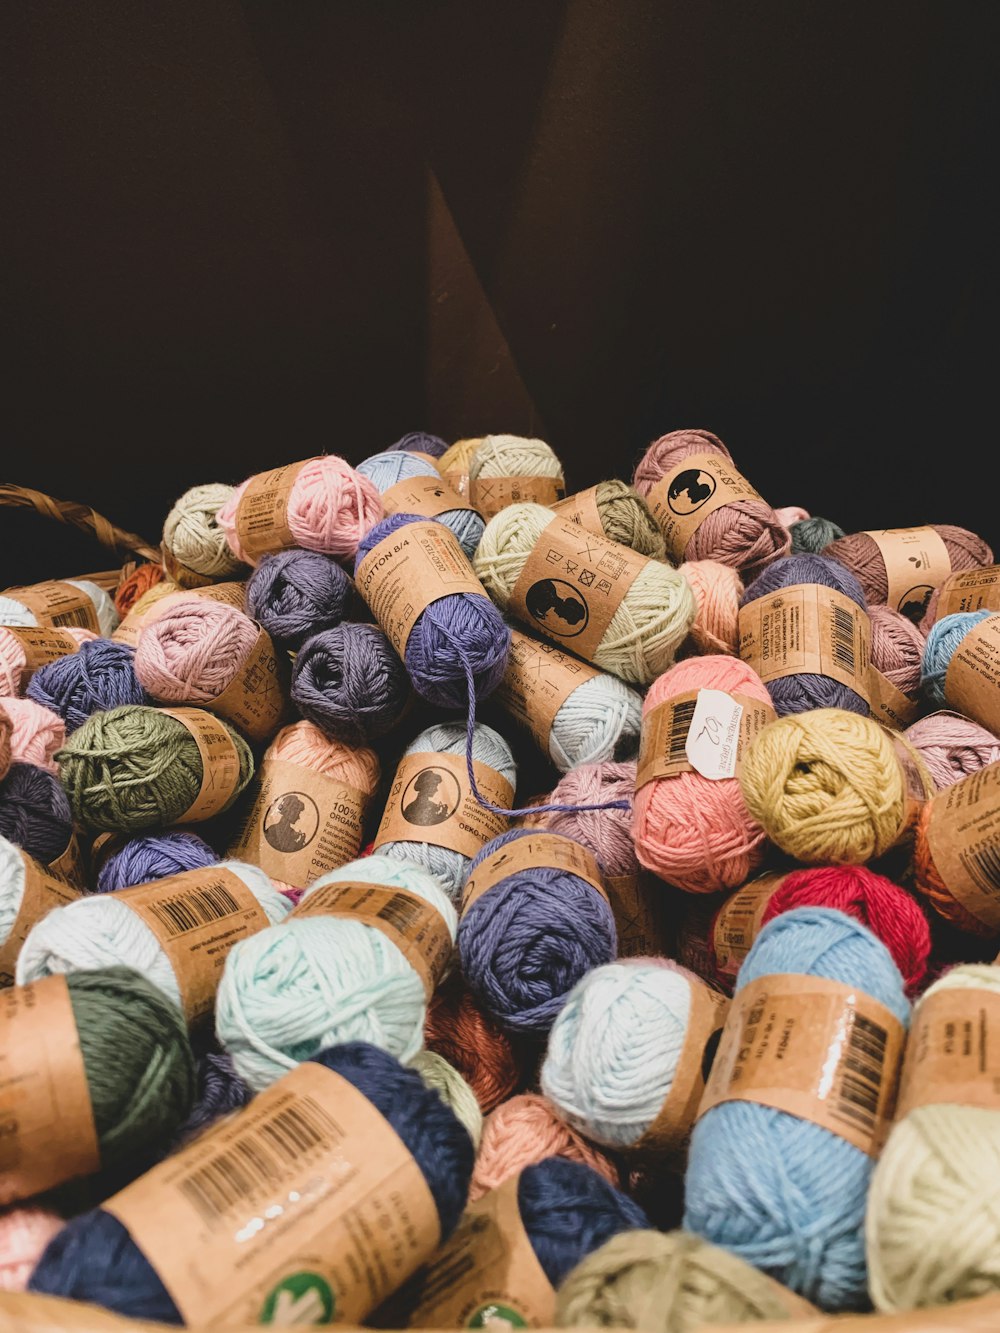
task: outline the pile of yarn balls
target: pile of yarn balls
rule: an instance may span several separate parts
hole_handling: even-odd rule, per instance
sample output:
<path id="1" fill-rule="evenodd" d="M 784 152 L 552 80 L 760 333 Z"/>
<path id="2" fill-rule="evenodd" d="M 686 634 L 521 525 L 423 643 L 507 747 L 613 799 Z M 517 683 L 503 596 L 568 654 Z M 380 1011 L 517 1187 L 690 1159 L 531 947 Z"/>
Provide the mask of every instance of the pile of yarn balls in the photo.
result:
<path id="1" fill-rule="evenodd" d="M 1000 1108 L 926 1105 L 894 1125 L 879 1158 L 810 1120 L 748 1100 L 722 1102 L 700 1116 L 678 1154 L 658 1154 L 647 1137 L 676 1080 L 698 988 L 738 995 L 759 976 L 819 977 L 864 991 L 907 1028 L 927 998 L 944 992 L 970 1009 L 1000 991 L 999 942 L 947 895 L 917 829 L 894 742 L 865 695 L 815 670 L 764 680 L 739 656 L 741 609 L 803 583 L 834 590 L 870 619 L 872 662 L 911 709 L 903 741 L 935 791 L 1000 763 L 1000 736 L 956 711 L 946 689 L 948 665 L 965 636 L 995 610 L 937 618 L 937 589 L 917 622 L 887 606 L 886 570 L 874 541 L 800 507 L 750 497 L 715 508 L 671 561 L 651 497 L 666 474 L 699 454 L 752 472 L 752 449 L 733 454 L 711 431 L 667 431 L 645 449 L 631 477 L 600 479 L 588 511 L 602 534 L 645 562 L 634 589 L 590 659 L 593 673 L 557 708 L 547 745 L 532 738 L 495 694 L 509 667 L 513 584 L 552 516 L 542 504 L 515 503 L 486 519 L 467 500 L 476 483 L 506 477 L 574 489 L 557 451 L 541 440 L 498 434 L 450 442 L 418 430 L 353 463 L 330 454 L 305 461 L 291 487 L 276 550 L 245 550 L 239 510 L 251 478 L 193 484 L 165 515 L 162 562 L 128 570 L 117 590 L 77 578 L 101 632 L 72 628 L 54 661 L 31 665 L 21 634 L 39 618 L 11 589 L 0 597 L 0 950 L 15 933 L 33 865 L 80 896 L 33 919 L 10 967 L 18 985 L 65 975 L 98 1131 L 99 1176 L 0 1210 L 0 1287 L 92 1300 L 133 1318 L 180 1319 L 171 1296 L 119 1222 L 96 1204 L 309 1060 L 340 1073 L 389 1121 L 419 1164 L 446 1236 L 466 1206 L 515 1179 L 522 1227 L 554 1295 L 545 1323 L 692 1333 L 706 1326 L 793 1318 L 804 1311 L 903 1311 L 1000 1293 L 1000 1230 L 992 1195 L 1000 1174 Z M 232 841 L 268 744 L 223 716 L 238 768 L 226 810 L 186 823 L 204 780 L 202 750 L 168 708 L 213 706 L 265 630 L 285 689 L 284 727 L 269 756 L 365 789 L 364 851 L 293 887 L 232 856 Z M 213 1019 L 189 1034 L 178 973 L 156 938 L 117 895 L 179 875 L 225 873 L 237 876 L 260 907 L 259 929 L 232 947 L 220 972 Z M 725 781 L 690 770 L 637 784 L 640 721 L 665 701 L 704 689 L 736 694 L 776 713 Z M 419 522 L 440 522 L 484 592 L 441 597 L 422 610 L 401 655 L 360 598 L 353 581 L 367 553 Z M 377 834 L 397 764 L 417 756 L 490 770 L 514 792 L 512 818 L 481 822 L 478 852 L 434 841 L 433 827 Z M 401 891 L 434 911 L 453 948 L 433 993 L 400 943 L 363 921 L 291 911 L 337 883 Z M 515 868 L 463 909 L 463 889 L 485 862 L 521 854 L 537 833 L 571 842 L 596 862 L 606 891 L 555 863 Z M 719 965 L 719 930 L 732 895 L 765 871 L 777 875 L 737 970 Z M 444 477 L 463 500 L 433 519 L 383 510 L 382 497 L 396 484 Z M 993 564 L 987 542 L 960 527 L 936 525 L 955 572 Z M 237 584 L 242 610 L 210 595 L 218 583 Z M 124 614 L 149 617 L 136 636 L 116 631 Z M 391 1318 L 406 1325 L 406 1287 Z"/>

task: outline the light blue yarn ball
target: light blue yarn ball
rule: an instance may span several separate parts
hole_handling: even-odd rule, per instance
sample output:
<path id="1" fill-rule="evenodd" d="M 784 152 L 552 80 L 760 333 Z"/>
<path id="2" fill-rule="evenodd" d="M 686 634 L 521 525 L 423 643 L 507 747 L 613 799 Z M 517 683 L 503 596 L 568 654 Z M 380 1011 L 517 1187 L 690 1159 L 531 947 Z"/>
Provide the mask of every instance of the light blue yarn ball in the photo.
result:
<path id="1" fill-rule="evenodd" d="M 457 851 L 437 846 L 430 842 L 405 840 L 384 843 L 376 847 L 377 852 L 388 857 L 404 859 L 419 864 L 444 883 L 453 902 L 458 905 L 471 859 Z M 515 787 L 517 778 L 516 766 L 510 747 L 500 734 L 485 724 L 477 723 L 474 730 L 472 758 L 496 770 Z M 410 743 L 403 755 L 426 753 L 430 755 L 445 753 L 465 756 L 466 750 L 466 729 L 464 724 L 442 723 L 427 728 Z"/>
<path id="2" fill-rule="evenodd" d="M 372 481 L 381 494 L 398 482 L 416 477 L 428 477 L 441 481 L 440 474 L 434 466 L 423 458 L 399 449 L 393 449 L 377 454 L 360 463 L 355 470 Z M 484 519 L 473 509 L 455 509 L 442 512 L 436 518 L 454 533 L 467 556 L 471 559 L 477 548 L 485 527 Z"/>
<path id="3" fill-rule="evenodd" d="M 370 1042 L 405 1062 L 422 1048 L 427 999 L 422 980 L 400 949 L 382 932 L 355 919 L 317 916 L 291 919 L 236 944 L 226 961 L 216 1001 L 216 1034 L 243 1081 L 259 1092 L 292 1068 L 329 1047 L 357 1040 Z M 405 889 L 432 905 L 442 917 L 454 942 L 458 917 L 442 884 L 417 864 L 380 854 L 352 861 L 317 879 L 303 895 L 305 901 L 324 884 L 361 882 Z"/>
<path id="4" fill-rule="evenodd" d="M 736 1101 L 718 1104 L 698 1121 L 692 1137 L 686 1181 L 685 1228 L 739 1255 L 827 1311 L 864 1307 L 867 1275 L 864 1235 L 866 1200 L 875 1160 L 850 1143 L 818 1125 L 764 1105 Z M 762 930 L 737 975 L 736 992 L 758 977 L 780 974 L 804 974 L 853 984 L 887 1007 L 906 1026 L 910 1016 L 902 978 L 885 946 L 865 927 L 847 915 L 831 909 L 801 907 L 777 917 Z"/>
<path id="5" fill-rule="evenodd" d="M 549 738 L 549 757 L 562 774 L 582 764 L 592 764 L 628 757 L 637 748 L 642 716 L 642 695 L 608 672 L 583 683 L 568 696 L 555 715 Z"/>
<path id="6" fill-rule="evenodd" d="M 928 699 L 935 704 L 946 704 L 945 678 L 949 664 L 967 633 L 975 626 L 997 613 L 988 609 L 972 612 L 960 612 L 943 617 L 934 624 L 928 636 L 924 649 L 921 672 L 921 685 Z"/>

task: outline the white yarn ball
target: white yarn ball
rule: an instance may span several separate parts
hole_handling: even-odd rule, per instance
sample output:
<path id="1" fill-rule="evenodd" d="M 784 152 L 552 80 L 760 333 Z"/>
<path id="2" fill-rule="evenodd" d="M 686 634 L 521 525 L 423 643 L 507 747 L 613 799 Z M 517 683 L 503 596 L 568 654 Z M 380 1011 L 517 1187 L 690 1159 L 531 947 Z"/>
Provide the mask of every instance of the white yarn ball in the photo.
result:
<path id="1" fill-rule="evenodd" d="M 0 947 L 6 944 L 12 930 L 22 903 L 25 883 L 25 868 L 22 850 L 0 835 Z"/>
<path id="2" fill-rule="evenodd" d="M 207 483 L 192 487 L 179 497 L 169 512 L 164 523 L 162 545 L 183 565 L 201 576 L 218 580 L 246 572 L 245 566 L 235 557 L 228 544 L 225 533 L 216 520 L 218 512 L 233 496 L 235 487 L 221 483 Z"/>
<path id="3" fill-rule="evenodd" d="M 598 763 L 627 756 L 636 748 L 641 728 L 642 697 L 617 677 L 605 672 L 586 681 L 569 695 L 554 718 L 549 739 L 549 756 L 562 774 L 582 764 Z"/>
<path id="4" fill-rule="evenodd" d="M 59 580 L 72 585 L 85 593 L 95 606 L 99 625 L 99 632 L 102 637 L 109 637 L 119 624 L 119 616 L 110 595 L 90 580 L 72 579 Z M 0 625 L 21 628 L 29 628 L 39 625 L 35 614 L 14 597 L 0 596 Z"/>
<path id="5" fill-rule="evenodd" d="M 564 486 L 563 467 L 556 454 L 546 442 L 537 438 L 502 434 L 485 436 L 469 463 L 469 479 L 515 476 L 553 477 L 560 486 Z"/>

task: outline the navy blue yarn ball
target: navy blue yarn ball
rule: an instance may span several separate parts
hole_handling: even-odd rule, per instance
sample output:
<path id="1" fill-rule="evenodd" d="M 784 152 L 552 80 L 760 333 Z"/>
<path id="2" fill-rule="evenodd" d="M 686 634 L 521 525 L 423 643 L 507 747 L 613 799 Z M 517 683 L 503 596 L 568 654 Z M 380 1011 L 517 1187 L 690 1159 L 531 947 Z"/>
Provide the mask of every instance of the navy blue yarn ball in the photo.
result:
<path id="1" fill-rule="evenodd" d="M 31 678 L 26 691 L 27 696 L 55 712 L 63 719 L 68 735 L 83 724 L 93 713 L 127 705 L 149 705 L 153 702 L 136 678 L 134 667 L 135 650 L 131 646 L 108 639 L 99 638 L 82 643 L 77 652 L 62 657 L 38 669 Z"/>
<path id="2" fill-rule="evenodd" d="M 46 770 L 32 764 L 14 763 L 0 785 L 0 835 L 20 847 L 32 857 L 45 864 L 57 859 L 66 851 L 73 831 L 72 811 L 67 797 L 58 780 Z"/>

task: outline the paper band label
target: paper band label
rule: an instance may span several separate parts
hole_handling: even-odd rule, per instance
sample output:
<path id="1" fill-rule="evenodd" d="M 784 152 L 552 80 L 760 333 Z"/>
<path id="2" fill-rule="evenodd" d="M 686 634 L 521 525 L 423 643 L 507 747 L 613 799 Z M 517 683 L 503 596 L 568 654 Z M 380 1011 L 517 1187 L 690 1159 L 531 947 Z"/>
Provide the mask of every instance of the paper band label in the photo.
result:
<path id="1" fill-rule="evenodd" d="M 65 906 L 82 896 L 80 891 L 60 878 L 47 872 L 35 861 L 25 853 L 21 852 L 25 878 L 21 902 L 12 927 L 7 937 L 0 945 L 0 987 L 13 986 L 16 961 L 22 945 L 31 928 L 54 908 Z"/>
<path id="2" fill-rule="evenodd" d="M 478 803 L 470 788 L 464 755 L 429 752 L 404 755 L 400 760 L 374 842 L 375 851 L 388 842 L 399 841 L 420 842 L 449 849 L 471 858 L 489 841 L 508 829 L 508 818 L 493 813 Z M 513 799 L 513 789 L 510 783 L 488 765 L 472 761 L 478 790 L 491 804 L 509 808 Z"/>
<path id="3" fill-rule="evenodd" d="M 211 585 L 213 581 L 212 577 L 200 573 L 194 570 L 179 560 L 172 550 L 163 545 L 161 549 L 161 562 L 163 570 L 171 581 L 183 589 L 190 590 L 205 587 Z"/>
<path id="4" fill-rule="evenodd" d="M 469 490 L 472 506 L 487 520 L 512 504 L 528 502 L 550 507 L 562 499 L 565 493 L 561 480 L 553 477 L 523 476 L 481 477 L 470 480 Z"/>
<path id="5" fill-rule="evenodd" d="M 609 901 L 600 869 L 594 856 L 579 843 L 563 835 L 543 832 L 532 832 L 506 844 L 481 863 L 468 878 L 463 889 L 461 908 L 463 915 L 479 897 L 514 874 L 543 869 L 553 869 L 570 873 L 589 883 L 602 898 Z"/>
<path id="6" fill-rule="evenodd" d="M 945 694 L 949 704 L 995 733 L 1000 729 L 1000 615 L 995 615 L 972 627 L 966 634 L 953 655 L 945 675 Z"/>
<path id="7" fill-rule="evenodd" d="M 354 859 L 360 852 L 366 796 L 356 788 L 300 765 L 266 755 L 253 784 L 253 793 L 244 812 L 241 826 L 229 850 L 229 856 L 257 865 L 272 878 L 302 889 L 324 874 Z"/>
<path id="8" fill-rule="evenodd" d="M 240 776 L 240 759 L 232 735 L 214 714 L 198 708 L 164 708 L 159 711 L 179 721 L 195 740 L 202 763 L 202 777 L 200 789 L 191 806 L 175 822 L 179 824 L 204 822 L 225 809 L 236 792 Z"/>
<path id="9" fill-rule="evenodd" d="M 938 793 L 931 802 L 929 819 L 926 828 L 927 841 L 938 874 L 952 896 L 973 916 L 990 930 L 1000 930 L 1000 766 L 1000 762 L 972 774 Z"/>
<path id="10" fill-rule="evenodd" d="M 589 533 L 568 519 L 556 515 L 546 527 L 528 557 L 511 593 L 510 610 L 549 638 L 584 658 L 592 658 L 617 610 L 639 573 L 651 563 L 647 558 L 600 535 Z"/>
<path id="11" fill-rule="evenodd" d="M 699 1118 L 724 1101 L 742 1100 L 773 1107 L 825 1128 L 871 1156 L 878 1156 L 891 1122 L 905 1032 L 890 1010 L 854 987 L 824 978 L 804 975 L 772 975 L 754 979 L 735 996 L 698 1113 Z"/>
<path id="12" fill-rule="evenodd" d="M 900 732 L 880 724 L 892 743 L 903 779 L 905 805 L 899 832 L 896 838 L 897 843 L 913 836 L 918 818 L 925 804 L 935 794 L 935 788 L 924 760 L 914 745 Z"/>
<path id="13" fill-rule="evenodd" d="M 739 772 L 747 751 L 762 729 L 777 716 L 772 707 L 738 692 L 730 693 L 714 690 L 691 690 L 682 692 L 644 712 L 636 780 L 637 790 L 654 780 L 696 770 L 712 781 L 734 776 Z"/>
<path id="14" fill-rule="evenodd" d="M 970 612 L 982 609 L 1000 611 L 1000 564 L 951 574 L 941 586 L 935 617 L 936 622 L 947 615 L 962 612 Z"/>
<path id="15" fill-rule="evenodd" d="M 800 673 L 820 674 L 836 680 L 869 701 L 871 627 L 867 612 L 836 590 L 813 584 L 798 584 L 777 590 L 739 609 L 740 657 L 754 668 L 764 683 Z"/>
<path id="16" fill-rule="evenodd" d="M 179 591 L 170 584 L 158 584 L 141 598 L 137 604 L 120 623 L 111 636 L 116 641 L 137 646 L 142 630 L 178 605 L 188 601 L 194 596 L 229 605 L 241 611 L 245 610 L 245 584 L 238 582 L 225 582 Z"/>
<path id="17" fill-rule="evenodd" d="M 84 590 L 69 582 L 47 581 L 29 586 L 8 588 L 1 594 L 19 602 L 34 615 L 39 625 L 57 628 L 83 628 L 100 635 L 101 629 L 96 606 Z"/>
<path id="18" fill-rule="evenodd" d="M 432 518 L 449 511 L 463 510 L 473 512 L 473 508 L 466 498 L 457 492 L 447 479 L 442 477 L 423 477 L 419 476 L 398 482 L 382 493 L 382 504 L 386 516 L 401 512 Z"/>
<path id="19" fill-rule="evenodd" d="M 229 720 L 250 740 L 261 742 L 270 739 L 281 725 L 286 711 L 285 675 L 287 659 L 279 656 L 267 632 L 261 628 L 246 660 L 230 684 L 214 699 L 206 703 L 206 707 Z"/>
<path id="20" fill-rule="evenodd" d="M 895 1120 L 899 1121 L 919 1106 L 949 1104 L 1000 1110 L 1000 994 L 981 988 L 967 988 L 937 991 L 921 1001 L 915 1010 L 904 1058 Z"/>
<path id="21" fill-rule="evenodd" d="M 185 1323 L 213 1327 L 230 1324 L 359 1322 L 434 1253 L 440 1233 L 434 1199 L 416 1163 L 389 1124 L 350 1082 L 316 1063 L 306 1061 L 263 1092 L 246 1109 L 216 1125 L 101 1206 L 123 1223 L 170 1293 Z"/>
<path id="22" fill-rule="evenodd" d="M 512 630 L 511 650 L 505 675 L 494 696 L 514 718 L 527 727 L 543 751 L 547 754 L 554 720 L 563 704 L 580 685 L 599 676 L 598 670 L 552 645 L 537 641 L 517 630 Z"/>
<path id="23" fill-rule="evenodd" d="M 716 917 L 712 933 L 712 941 L 717 971 L 731 983 L 735 980 L 738 971 L 761 929 L 764 915 L 771 898 L 786 878 L 785 874 L 769 873 L 760 876 L 741 887 L 723 906 Z"/>
<path id="24" fill-rule="evenodd" d="M 185 1015 L 192 1024 L 210 1015 L 226 957 L 237 942 L 270 925 L 261 903 L 234 872 L 212 865 L 116 892 L 115 899 L 137 914 L 153 932 L 167 956 L 177 980 Z"/>
<path id="25" fill-rule="evenodd" d="M 88 1084 L 65 976 L 49 976 L 39 981 L 0 993 L 0 1206 L 32 1196 L 74 1178 L 98 1172 L 101 1161 Z"/>
<path id="26" fill-rule="evenodd" d="M 47 869 L 50 874 L 62 879 L 71 886 L 83 890 L 87 883 L 87 875 L 82 852 L 77 834 L 73 831 L 66 847 L 59 857 L 48 864 Z"/>
<path id="27" fill-rule="evenodd" d="M 10 627 L 5 630 L 17 642 L 24 656 L 24 665 L 21 669 L 18 688 L 23 692 L 35 671 L 41 667 L 64 656 L 76 653 L 81 645 L 66 631 L 48 627 L 30 628 L 18 628 Z"/>
<path id="28" fill-rule="evenodd" d="M 347 881 L 323 885 L 309 893 L 291 913 L 289 919 L 322 916 L 356 920 L 379 931 L 392 941 L 420 976 L 429 1000 L 442 979 L 452 956 L 453 941 L 444 918 L 431 904 L 405 889 Z"/>
<path id="29" fill-rule="evenodd" d="M 590 532 L 599 535 L 605 535 L 597 500 L 597 487 L 594 486 L 559 501 L 550 507 L 557 514 Z"/>
<path id="30" fill-rule="evenodd" d="M 356 586 L 398 654 L 403 657 L 410 634 L 419 616 L 435 601 L 448 595 L 463 594 L 487 597 L 452 531 L 435 520 L 408 524 L 382 540 L 364 557 L 357 571 Z"/>
<path id="31" fill-rule="evenodd" d="M 605 876 L 604 881 L 615 921 L 619 958 L 656 957 L 670 957 L 671 933 L 669 923 L 670 907 L 668 897 L 663 885 L 652 876 L 640 871 L 620 876 Z"/>
<path id="32" fill-rule="evenodd" d="M 258 474 L 251 478 L 238 503 L 235 518 L 235 527 L 240 546 L 250 561 L 255 562 L 264 554 L 290 548 L 298 544 L 288 524 L 288 506 L 290 494 L 300 472 L 310 460 L 304 460 Z"/>
<path id="33" fill-rule="evenodd" d="M 674 564 L 681 561 L 689 541 L 705 518 L 720 508 L 737 501 L 761 499 L 760 495 L 740 473 L 719 454 L 706 453 L 692 455 L 682 460 L 653 487 L 646 499 L 647 505 L 664 534 L 668 556 Z"/>
<path id="34" fill-rule="evenodd" d="M 903 693 L 885 676 L 873 666 L 870 673 L 869 684 L 869 696 L 872 718 L 895 730 L 902 730 L 909 726 L 917 719 L 920 709 L 919 701 L 911 699 Z"/>
<path id="35" fill-rule="evenodd" d="M 951 571 L 950 559 L 944 541 L 932 526 L 900 529 L 866 530 L 879 549 L 886 571 L 888 586 L 887 605 L 917 622 L 922 618 L 933 590 L 947 579 Z"/>

